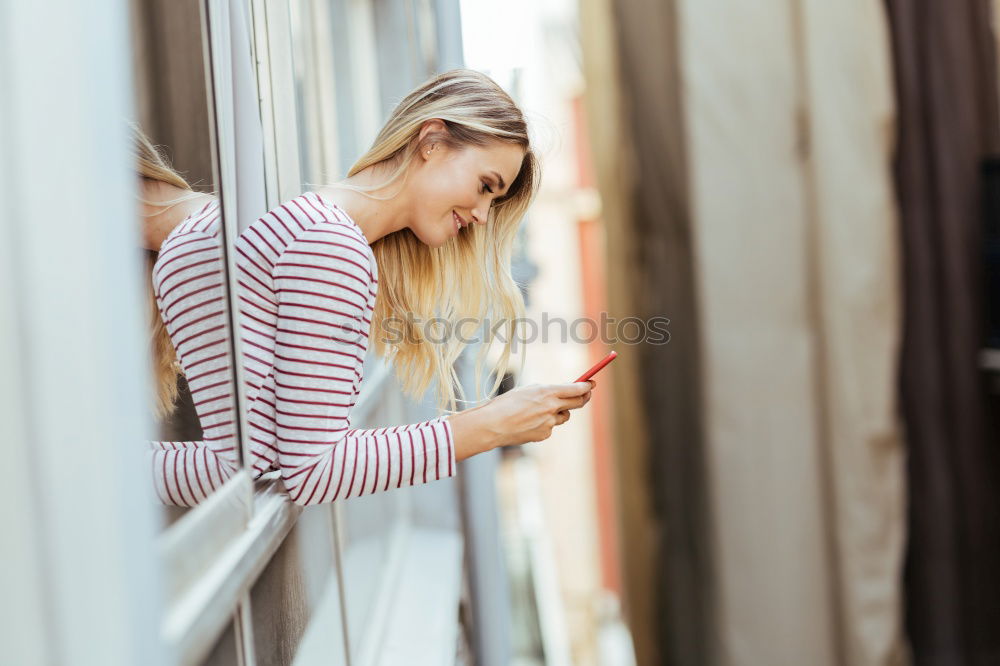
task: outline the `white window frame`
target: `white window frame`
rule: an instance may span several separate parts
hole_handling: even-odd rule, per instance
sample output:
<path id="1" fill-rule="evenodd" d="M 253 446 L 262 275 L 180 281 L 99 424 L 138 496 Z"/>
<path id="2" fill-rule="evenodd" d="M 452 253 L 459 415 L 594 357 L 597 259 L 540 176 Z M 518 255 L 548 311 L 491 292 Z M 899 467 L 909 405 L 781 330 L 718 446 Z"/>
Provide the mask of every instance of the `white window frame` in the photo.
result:
<path id="1" fill-rule="evenodd" d="M 96 3 L 55 0 L 46 3 L 10 2 L 0 4 L 0 87 L 0 233 L 0 356 L 5 372 L 0 374 L 0 417 L 6 428 L 0 447 L 11 472 L 0 486 L 0 504 L 9 543 L 0 579 L 4 657 L 9 663 L 166 664 L 166 656 L 156 640 L 157 613 L 161 606 L 160 572 L 153 547 L 158 514 L 148 475 L 134 473 L 145 468 L 143 443 L 153 428 L 146 372 L 145 325 L 136 221 L 138 210 L 126 119 L 133 115 L 127 6 L 122 0 Z"/>

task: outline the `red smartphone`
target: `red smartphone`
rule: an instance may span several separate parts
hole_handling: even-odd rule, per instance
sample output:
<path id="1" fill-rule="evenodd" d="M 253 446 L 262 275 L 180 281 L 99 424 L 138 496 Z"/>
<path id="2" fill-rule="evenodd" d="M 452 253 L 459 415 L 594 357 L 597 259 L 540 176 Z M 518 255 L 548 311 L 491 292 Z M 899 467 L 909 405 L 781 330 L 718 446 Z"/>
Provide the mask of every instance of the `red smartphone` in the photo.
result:
<path id="1" fill-rule="evenodd" d="M 575 382 L 587 381 L 603 368 L 617 357 L 617 352 L 612 350 L 609 354 L 589 369 L 581 376 Z"/>

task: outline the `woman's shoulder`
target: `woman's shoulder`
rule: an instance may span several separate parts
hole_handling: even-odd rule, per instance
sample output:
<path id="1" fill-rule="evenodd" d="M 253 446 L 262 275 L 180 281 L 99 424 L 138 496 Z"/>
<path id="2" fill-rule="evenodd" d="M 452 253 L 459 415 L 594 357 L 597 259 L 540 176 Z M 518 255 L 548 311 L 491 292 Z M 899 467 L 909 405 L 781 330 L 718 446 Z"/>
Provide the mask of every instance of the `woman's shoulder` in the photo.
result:
<path id="1" fill-rule="evenodd" d="M 268 254 L 283 255 L 286 249 L 294 244 L 315 244 L 316 252 L 340 254 L 347 253 L 359 255 L 371 263 L 374 259 L 370 248 L 360 228 L 344 211 L 316 192 L 307 192 L 274 207 L 240 234 L 242 240 L 260 249 L 268 249 Z"/>
<path id="2" fill-rule="evenodd" d="M 198 202 L 190 213 L 175 226 L 164 239 L 159 251 L 161 254 L 168 250 L 180 240 L 195 234 L 199 234 L 211 236 L 217 236 L 219 232 L 221 213 L 220 204 L 218 198 L 213 196 L 206 202 Z"/>
<path id="3" fill-rule="evenodd" d="M 199 278 L 215 275 L 222 270 L 222 254 L 219 235 L 220 219 L 220 209 L 218 199 L 213 198 L 183 220 L 172 229 L 161 245 L 153 266 L 152 277 L 156 294 L 193 283 L 192 275 Z"/>
<path id="4" fill-rule="evenodd" d="M 218 199 L 214 197 L 209 201 L 198 206 L 195 210 L 177 224 L 164 239 L 157 253 L 156 266 L 176 261 L 177 255 L 187 255 L 185 249 L 200 241 L 207 241 L 203 244 L 207 250 L 217 245 L 220 223 L 220 207 Z"/>

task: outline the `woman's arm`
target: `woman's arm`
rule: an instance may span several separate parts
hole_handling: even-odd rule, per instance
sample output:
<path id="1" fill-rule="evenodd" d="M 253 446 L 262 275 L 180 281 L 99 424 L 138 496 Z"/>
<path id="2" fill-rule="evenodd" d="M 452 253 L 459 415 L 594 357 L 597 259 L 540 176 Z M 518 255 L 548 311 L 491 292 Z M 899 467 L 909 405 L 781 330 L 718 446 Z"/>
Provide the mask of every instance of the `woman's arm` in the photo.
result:
<path id="1" fill-rule="evenodd" d="M 200 228 L 218 213 L 213 210 L 201 218 L 193 218 L 171 236 L 161 250 L 152 276 L 157 305 L 184 373 L 204 436 L 204 441 L 176 442 L 151 442 L 149 457 L 155 490 L 161 501 L 169 505 L 192 506 L 200 502 L 225 482 L 239 467 L 235 429 L 235 409 L 224 283 L 218 236 Z"/>
<path id="2" fill-rule="evenodd" d="M 149 461 L 156 493 L 162 504 L 191 507 L 202 501 L 221 486 L 237 470 L 235 452 L 224 446 L 218 450 L 206 445 L 205 441 L 190 441 L 178 442 L 150 441 Z"/>
<path id="3" fill-rule="evenodd" d="M 286 248 L 274 267 L 274 284 L 278 302 L 274 368 L 276 457 L 291 500 L 300 505 L 324 503 L 425 483 L 455 475 L 455 454 L 450 423 L 443 417 L 405 426 L 362 430 L 350 428 L 349 413 L 356 400 L 355 380 L 366 350 L 371 320 L 370 302 L 377 285 L 370 266 L 370 251 L 360 234 L 344 225 L 320 224 L 304 232 Z"/>

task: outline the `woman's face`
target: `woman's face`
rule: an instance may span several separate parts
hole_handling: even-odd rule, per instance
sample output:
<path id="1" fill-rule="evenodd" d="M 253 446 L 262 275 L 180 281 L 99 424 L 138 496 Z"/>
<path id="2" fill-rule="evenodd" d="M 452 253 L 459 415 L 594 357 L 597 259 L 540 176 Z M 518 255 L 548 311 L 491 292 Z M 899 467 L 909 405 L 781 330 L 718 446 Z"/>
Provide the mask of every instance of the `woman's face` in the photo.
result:
<path id="1" fill-rule="evenodd" d="M 414 215 L 409 227 L 421 241 L 432 247 L 439 247 L 455 237 L 471 224 L 486 224 L 490 207 L 494 199 L 504 195 L 518 174 L 525 154 L 525 149 L 515 144 L 494 141 L 484 146 L 467 146 L 459 150 L 450 149 L 438 141 L 432 148 L 425 148 L 419 158 L 412 189 Z"/>

